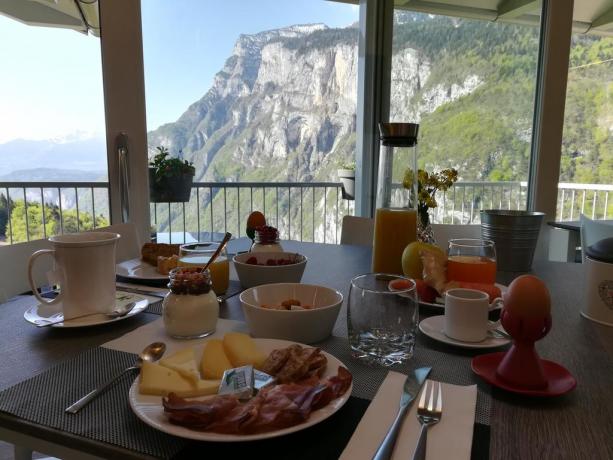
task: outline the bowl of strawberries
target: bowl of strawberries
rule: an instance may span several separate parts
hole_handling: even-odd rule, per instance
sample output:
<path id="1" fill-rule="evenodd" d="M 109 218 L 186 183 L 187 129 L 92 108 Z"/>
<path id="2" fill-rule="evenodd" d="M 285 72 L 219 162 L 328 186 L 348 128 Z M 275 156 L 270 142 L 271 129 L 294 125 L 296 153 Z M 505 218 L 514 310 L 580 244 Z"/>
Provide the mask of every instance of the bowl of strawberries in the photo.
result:
<path id="1" fill-rule="evenodd" d="M 244 288 L 248 288 L 265 284 L 278 283 L 300 283 L 308 258 L 300 254 L 288 252 L 250 252 L 235 255 L 233 258 L 234 265 L 240 282 Z"/>

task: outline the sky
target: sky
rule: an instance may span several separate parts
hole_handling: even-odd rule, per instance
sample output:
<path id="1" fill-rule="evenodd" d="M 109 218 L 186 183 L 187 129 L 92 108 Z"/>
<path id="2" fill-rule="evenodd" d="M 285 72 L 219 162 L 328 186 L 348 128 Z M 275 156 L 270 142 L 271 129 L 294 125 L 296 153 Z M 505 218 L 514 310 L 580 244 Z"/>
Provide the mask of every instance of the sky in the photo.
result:
<path id="1" fill-rule="evenodd" d="M 358 20 L 358 7 L 350 5 L 321 0 L 141 0 L 148 130 L 154 129 L 164 123 L 173 122 L 194 102 L 202 97 L 210 87 L 214 76 L 223 66 L 240 34 L 249 34 L 295 24 L 324 23 L 331 27 L 344 27 Z M 0 144 L 16 139 L 62 139 L 102 137 L 104 132 L 104 111 L 99 39 L 70 30 L 28 26 L 0 15 L 0 60 L 3 64 L 0 74 Z"/>

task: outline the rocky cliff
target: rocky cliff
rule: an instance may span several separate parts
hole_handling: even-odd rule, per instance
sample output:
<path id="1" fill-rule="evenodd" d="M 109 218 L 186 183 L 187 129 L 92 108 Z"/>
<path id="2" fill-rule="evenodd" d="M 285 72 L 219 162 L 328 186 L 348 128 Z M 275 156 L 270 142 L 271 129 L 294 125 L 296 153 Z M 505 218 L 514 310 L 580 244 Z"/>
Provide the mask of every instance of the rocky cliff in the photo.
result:
<path id="1" fill-rule="evenodd" d="M 357 31 L 355 27 L 332 29 L 320 24 L 294 26 L 240 37 L 224 67 L 216 76 L 212 88 L 198 101 L 191 105 L 175 123 L 167 124 L 148 134 L 150 149 L 158 145 L 166 145 L 174 152 L 182 151 L 183 157 L 194 162 L 197 169 L 196 180 L 234 181 L 249 180 L 288 181 L 335 180 L 336 164 L 353 158 L 355 147 L 357 80 Z M 429 83 L 432 64 L 426 54 L 408 45 L 394 52 L 392 82 L 392 120 L 417 121 L 423 113 L 431 113 L 440 106 L 470 93 L 482 83 L 481 76 L 470 74 L 458 81 Z"/>

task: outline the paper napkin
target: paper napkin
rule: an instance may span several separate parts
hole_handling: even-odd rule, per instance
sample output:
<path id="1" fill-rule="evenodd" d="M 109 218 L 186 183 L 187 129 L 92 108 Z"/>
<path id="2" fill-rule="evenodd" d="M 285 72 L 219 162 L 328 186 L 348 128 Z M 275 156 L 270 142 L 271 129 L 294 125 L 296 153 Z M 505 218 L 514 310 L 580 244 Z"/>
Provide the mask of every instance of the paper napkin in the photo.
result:
<path id="1" fill-rule="evenodd" d="M 223 338 L 224 334 L 231 331 L 242 332 L 247 332 L 247 325 L 243 322 L 224 319 L 218 319 L 216 330 L 213 334 L 205 338 L 189 340 L 190 341 L 175 339 L 169 337 L 164 327 L 163 318 L 159 318 L 126 334 L 119 338 L 103 344 L 103 347 L 116 350 L 138 354 L 149 344 L 153 342 L 163 342 L 167 345 L 166 354 L 167 356 L 189 345 L 194 346 L 198 345 L 211 338 Z"/>
<path id="2" fill-rule="evenodd" d="M 443 415 L 439 423 L 428 428 L 426 460 L 470 460 L 477 395 L 477 386 L 460 386 L 443 383 L 442 387 L 443 407 Z M 341 457 L 342 460 L 371 459 L 387 432 L 396 415 L 406 375 L 390 371 L 364 415 Z M 398 437 L 392 458 L 396 460 L 412 458 L 421 427 L 416 416 L 418 396 L 407 414 Z"/>

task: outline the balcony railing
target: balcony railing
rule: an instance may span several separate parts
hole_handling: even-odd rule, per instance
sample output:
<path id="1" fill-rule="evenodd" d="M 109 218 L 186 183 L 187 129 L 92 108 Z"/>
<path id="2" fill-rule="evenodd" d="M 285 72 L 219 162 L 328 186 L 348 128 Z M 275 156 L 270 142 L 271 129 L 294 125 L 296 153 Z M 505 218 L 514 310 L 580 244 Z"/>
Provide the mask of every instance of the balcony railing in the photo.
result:
<path id="1" fill-rule="evenodd" d="M 186 203 L 151 203 L 151 214 L 152 226 L 158 234 L 168 234 L 168 242 L 181 242 L 191 239 L 207 240 L 213 235 L 228 231 L 239 237 L 245 235 L 245 225 L 248 215 L 255 210 L 263 212 L 269 224 L 278 228 L 282 239 L 336 243 L 340 241 L 342 217 L 347 214 L 354 215 L 354 202 L 342 198 L 341 184 L 334 182 L 198 182 L 193 184 L 190 201 Z"/>
<path id="2" fill-rule="evenodd" d="M 53 235 L 88 230 L 110 223 L 109 210 L 109 184 L 105 182 L 0 182 L 0 243 L 11 244 L 45 238 Z"/>
<path id="3" fill-rule="evenodd" d="M 334 182 L 283 182 L 273 183 L 251 182 L 199 182 L 193 184 L 191 199 L 186 203 L 150 203 L 152 229 L 159 234 L 164 234 L 167 241 L 178 242 L 208 238 L 228 230 L 237 236 L 244 236 L 247 216 L 252 210 L 260 210 L 266 215 L 270 224 L 279 228 L 282 239 L 333 243 L 339 243 L 343 215 L 354 213 L 354 202 L 342 198 L 341 184 Z M 0 182 L 0 243 L 9 244 L 43 238 L 56 234 L 92 229 L 109 224 L 109 184 L 105 182 Z M 439 206 L 431 212 L 432 223 L 461 224 L 479 224 L 479 210 L 488 208 L 507 209 L 525 209 L 527 186 L 526 182 L 460 182 L 448 191 L 437 195 Z M 609 200 L 613 185 L 559 183 L 557 220 L 577 220 L 581 212 L 595 219 L 608 219 L 613 215 L 613 204 Z M 404 192 L 398 184 L 393 193 L 393 205 L 405 206 Z"/>

